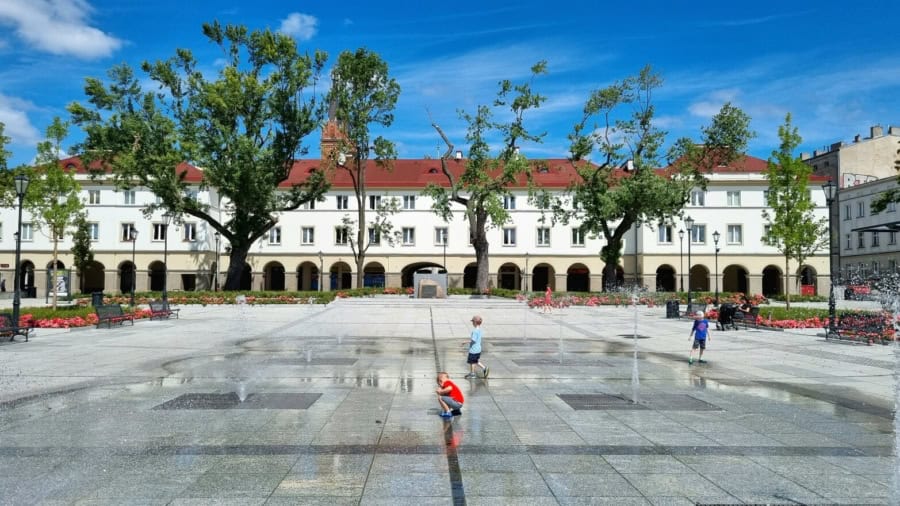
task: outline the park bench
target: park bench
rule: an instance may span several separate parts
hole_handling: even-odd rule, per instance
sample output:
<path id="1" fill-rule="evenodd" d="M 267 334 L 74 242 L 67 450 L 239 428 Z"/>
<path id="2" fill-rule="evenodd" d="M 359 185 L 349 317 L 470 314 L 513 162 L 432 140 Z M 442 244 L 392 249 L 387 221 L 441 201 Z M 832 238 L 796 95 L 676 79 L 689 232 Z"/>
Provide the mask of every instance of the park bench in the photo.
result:
<path id="1" fill-rule="evenodd" d="M 17 327 L 14 323 L 13 315 L 10 313 L 0 313 L 0 336 L 4 337 L 9 336 L 9 341 L 13 341 L 16 335 L 21 335 L 25 336 L 25 341 L 28 342 L 29 334 L 32 329 L 31 327 Z"/>
<path id="2" fill-rule="evenodd" d="M 180 310 L 170 308 L 164 301 L 152 301 L 149 303 L 151 314 L 151 320 L 154 318 L 165 318 L 167 319 L 174 315 L 176 319 L 180 316 L 178 314 Z"/>
<path id="3" fill-rule="evenodd" d="M 860 341 L 870 344 L 876 341 L 883 344 L 890 340 L 888 329 L 892 326 L 890 314 L 878 314 L 851 312 L 845 312 L 837 315 L 835 319 L 835 333 L 830 333 L 826 328 L 826 338 L 835 338 L 845 340 Z"/>
<path id="4" fill-rule="evenodd" d="M 125 313 L 120 305 L 116 304 L 112 304 L 110 305 L 101 305 L 95 306 L 95 312 L 98 318 L 97 328 L 100 328 L 101 325 L 106 323 L 110 329 L 113 324 L 123 325 L 124 321 L 129 321 L 134 326 L 134 315 L 129 313 Z"/>
<path id="5" fill-rule="evenodd" d="M 736 327 L 740 325 L 746 328 L 752 325 L 754 328 L 758 328 L 760 308 L 759 306 L 752 306 L 749 312 L 745 313 L 739 310 L 735 312 L 733 319 L 733 323 Z"/>

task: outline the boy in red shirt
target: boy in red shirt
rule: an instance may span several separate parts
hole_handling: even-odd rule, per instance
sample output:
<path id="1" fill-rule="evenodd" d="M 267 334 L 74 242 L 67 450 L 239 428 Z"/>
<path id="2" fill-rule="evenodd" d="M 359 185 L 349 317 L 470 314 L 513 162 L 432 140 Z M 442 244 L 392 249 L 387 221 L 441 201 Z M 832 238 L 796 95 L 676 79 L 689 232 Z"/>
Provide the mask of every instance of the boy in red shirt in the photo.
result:
<path id="1" fill-rule="evenodd" d="M 437 376 L 437 383 L 439 387 L 436 391 L 439 403 L 442 409 L 440 416 L 448 419 L 461 414 L 460 410 L 464 402 L 464 397 L 458 386 L 449 379 L 449 374 L 445 372 L 439 372 Z"/>

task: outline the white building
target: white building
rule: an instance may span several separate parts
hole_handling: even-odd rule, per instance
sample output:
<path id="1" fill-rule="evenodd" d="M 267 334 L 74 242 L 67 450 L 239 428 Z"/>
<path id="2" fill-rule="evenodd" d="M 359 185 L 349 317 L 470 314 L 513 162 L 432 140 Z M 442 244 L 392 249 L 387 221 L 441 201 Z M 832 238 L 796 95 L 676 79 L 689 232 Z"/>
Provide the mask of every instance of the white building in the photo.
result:
<path id="1" fill-rule="evenodd" d="M 761 212 L 765 206 L 765 161 L 749 157 L 728 167 L 717 167 L 710 175 L 707 191 L 696 190 L 684 212 L 695 220 L 694 234 L 680 241 L 678 233 L 684 223 L 648 224 L 626 235 L 624 254 L 619 269 L 619 279 L 628 282 L 637 278 L 652 291 L 681 289 L 735 291 L 772 294 L 784 289 L 784 259 L 775 249 L 762 243 L 764 228 Z M 94 238 L 95 265 L 80 280 L 72 273 L 75 291 L 129 292 L 136 264 L 136 290 L 162 290 L 164 265 L 168 264 L 168 290 L 209 290 L 223 283 L 229 245 L 219 240 L 207 223 L 189 216 L 169 227 L 167 240 L 161 211 L 146 219 L 141 210 L 156 198 L 148 189 L 118 190 L 107 181 L 90 179 L 75 158 L 62 162 L 78 172 Z M 448 269 L 451 287 L 474 287 L 475 260 L 461 208 L 456 210 L 452 222 L 445 223 L 431 211 L 431 200 L 420 193 L 429 182 L 447 184 L 438 160 L 397 160 L 391 173 L 374 167 L 368 171 L 368 206 L 377 206 L 379 199 L 397 198 L 401 209 L 391 220 L 402 239 L 397 245 L 373 244 L 368 250 L 364 272 L 367 284 L 392 287 L 411 286 L 414 271 L 434 265 Z M 326 200 L 280 216 L 278 225 L 251 249 L 242 283 L 243 290 L 317 290 L 322 280 L 326 290 L 352 287 L 355 263 L 342 226 L 342 218 L 357 208 L 350 180 L 337 171 Z M 599 291 L 602 287 L 601 239 L 582 235 L 575 224 L 552 226 L 530 202 L 524 184 L 505 203 L 512 213 L 511 223 L 489 231 L 491 282 L 496 287 L 542 291 L 548 284 L 556 291 Z M 52 245 L 48 237 L 33 228 L 27 212 L 23 218 L 21 286 L 41 298 L 47 291 Z M 16 220 L 15 208 L 0 210 L 0 243 L 3 247 L 0 273 L 12 291 Z M 572 170 L 567 160 L 546 160 L 534 175 L 537 182 L 550 190 L 563 191 L 571 179 Z M 791 265 L 791 277 L 799 275 L 820 294 L 828 294 L 827 250 L 803 266 Z M 298 182 L 321 164 L 317 159 L 296 162 L 289 182 Z M 820 178 L 813 178 L 811 189 L 819 216 L 827 216 Z M 211 206 L 210 214 L 221 217 L 221 204 L 215 191 L 201 191 L 196 196 Z M 71 236 L 60 244 L 60 268 L 72 268 Z M 199 183 L 202 171 L 183 163 L 187 182 Z M 716 256 L 713 232 L 721 233 Z M 132 228 L 138 231 L 137 240 L 129 238 Z"/>

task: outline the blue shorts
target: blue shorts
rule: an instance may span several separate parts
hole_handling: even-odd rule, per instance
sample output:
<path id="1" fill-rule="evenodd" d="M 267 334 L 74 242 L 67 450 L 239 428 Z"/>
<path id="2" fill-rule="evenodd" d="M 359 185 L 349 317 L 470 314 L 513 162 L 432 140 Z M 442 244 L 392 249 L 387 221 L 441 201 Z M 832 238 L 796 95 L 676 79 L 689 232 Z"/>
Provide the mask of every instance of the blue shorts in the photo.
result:
<path id="1" fill-rule="evenodd" d="M 476 364 L 478 363 L 480 359 L 481 353 L 469 353 L 468 356 L 467 360 L 467 364 Z"/>

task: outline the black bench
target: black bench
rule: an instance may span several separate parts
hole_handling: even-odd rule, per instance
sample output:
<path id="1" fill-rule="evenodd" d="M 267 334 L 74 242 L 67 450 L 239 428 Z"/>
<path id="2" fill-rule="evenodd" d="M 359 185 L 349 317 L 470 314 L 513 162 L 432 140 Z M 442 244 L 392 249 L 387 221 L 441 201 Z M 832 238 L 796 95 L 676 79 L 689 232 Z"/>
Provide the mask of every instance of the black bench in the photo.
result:
<path id="1" fill-rule="evenodd" d="M 168 304 L 162 301 L 152 301 L 149 303 L 151 314 L 151 320 L 154 318 L 167 319 L 174 315 L 177 320 L 179 309 L 168 308 Z"/>
<path id="2" fill-rule="evenodd" d="M 883 344 L 889 340 L 888 330 L 892 325 L 892 317 L 888 314 L 879 314 L 852 312 L 845 312 L 837 315 L 835 321 L 835 332 L 831 333 L 826 326 L 826 339 L 831 338 L 846 340 L 861 341 L 870 344 L 877 340 Z"/>
<path id="3" fill-rule="evenodd" d="M 736 328 L 739 324 L 746 328 L 752 325 L 755 328 L 759 328 L 758 322 L 759 318 L 760 308 L 759 306 L 752 306 L 748 312 L 744 312 L 736 309 L 733 319 L 733 323 Z"/>
<path id="4" fill-rule="evenodd" d="M 32 330 L 32 327 L 20 327 L 14 324 L 14 319 L 12 313 L 0 313 L 0 336 L 9 336 L 9 341 L 13 341 L 16 335 L 21 335 L 25 336 L 25 341 L 28 341 L 30 331 Z"/>
<path id="5" fill-rule="evenodd" d="M 97 328 L 100 328 L 101 325 L 106 323 L 110 329 L 113 324 L 122 325 L 125 321 L 129 321 L 133 326 L 134 322 L 134 315 L 130 313 L 125 313 L 120 305 L 116 304 L 110 305 L 101 305 L 95 306 L 95 312 L 98 318 Z"/>

